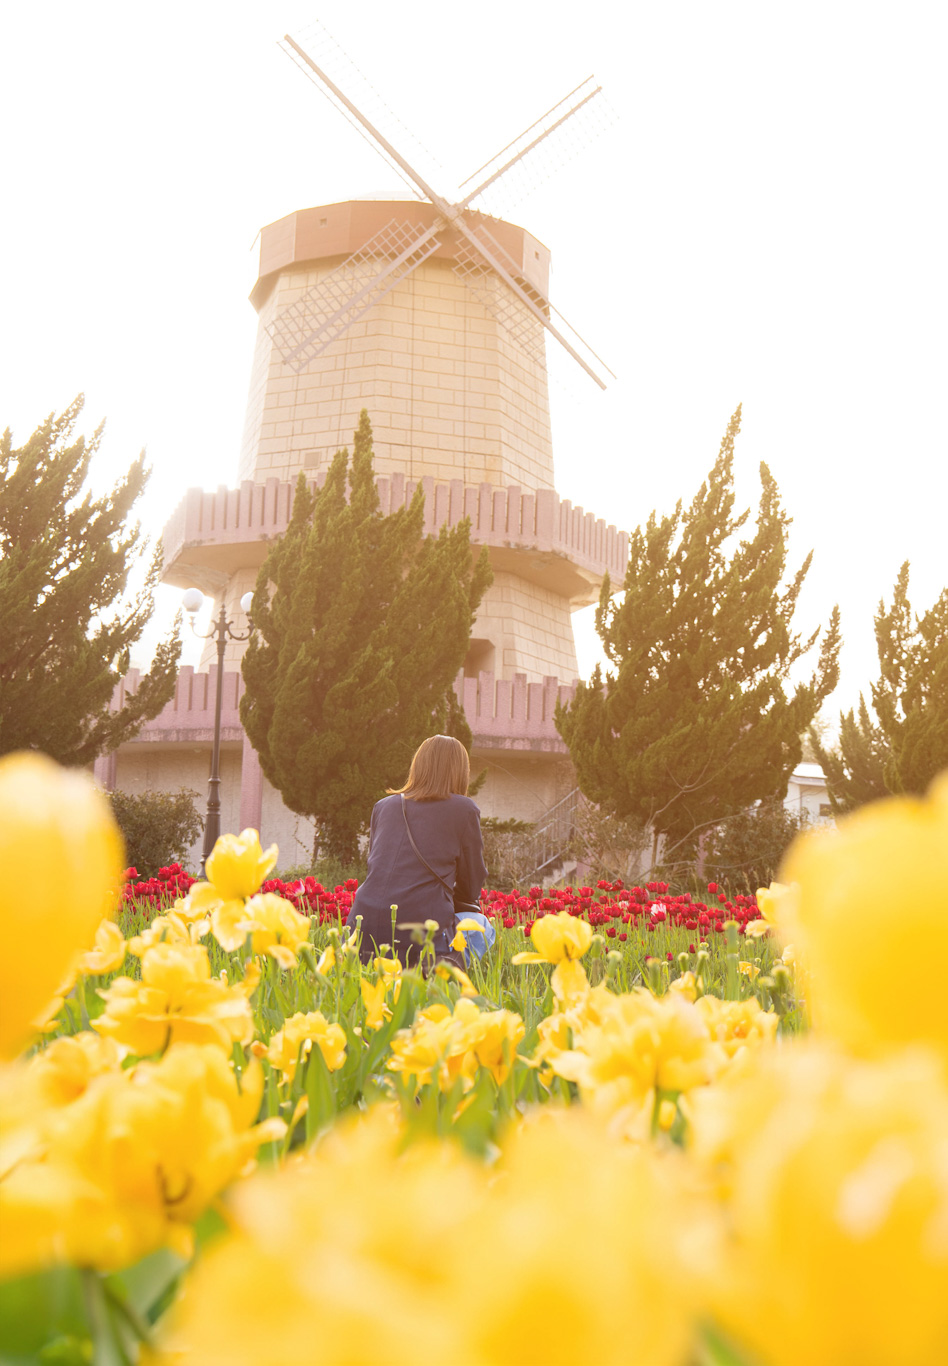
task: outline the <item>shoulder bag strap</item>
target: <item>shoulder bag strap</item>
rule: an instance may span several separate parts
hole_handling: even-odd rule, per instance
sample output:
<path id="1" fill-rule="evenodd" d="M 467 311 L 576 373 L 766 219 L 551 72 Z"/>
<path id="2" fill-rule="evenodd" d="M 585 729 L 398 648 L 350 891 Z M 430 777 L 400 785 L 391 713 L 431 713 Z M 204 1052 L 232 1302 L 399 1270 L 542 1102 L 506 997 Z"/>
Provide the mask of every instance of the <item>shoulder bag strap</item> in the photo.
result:
<path id="1" fill-rule="evenodd" d="M 402 809 L 407 835 L 412 848 L 417 857 L 428 870 L 445 888 L 453 898 L 453 890 L 447 882 L 431 866 L 420 852 L 412 834 L 407 814 L 407 800 L 404 794 L 401 794 Z"/>
<path id="2" fill-rule="evenodd" d="M 481 909 L 479 905 L 459 901 L 455 902 L 455 891 L 431 866 L 421 853 L 413 837 L 407 815 L 407 800 L 404 794 L 401 794 L 402 811 L 407 835 L 412 848 L 417 857 L 428 870 L 448 892 L 456 906 L 459 905 L 481 914 Z"/>

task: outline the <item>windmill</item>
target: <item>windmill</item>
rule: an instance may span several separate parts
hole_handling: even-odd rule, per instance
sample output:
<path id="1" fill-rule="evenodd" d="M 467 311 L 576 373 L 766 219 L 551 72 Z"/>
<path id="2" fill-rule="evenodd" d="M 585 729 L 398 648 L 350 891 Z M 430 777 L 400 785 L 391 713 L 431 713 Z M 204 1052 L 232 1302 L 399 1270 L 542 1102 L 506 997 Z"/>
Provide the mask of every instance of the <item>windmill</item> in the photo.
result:
<path id="1" fill-rule="evenodd" d="M 288 524 L 300 474 L 318 486 L 366 407 L 371 415 L 380 508 L 395 511 L 424 488 L 426 535 L 468 518 L 472 545 L 487 548 L 495 576 L 480 605 L 457 690 L 473 733 L 473 754 L 491 773 L 481 798 L 488 813 L 537 821 L 549 807 L 561 813 L 568 775 L 552 712 L 578 670 L 570 613 L 598 601 L 604 576 L 621 583 L 627 557 L 626 535 L 555 491 L 545 335 L 548 331 L 601 388 L 610 372 L 549 302 L 549 249 L 499 210 L 497 192 L 522 191 L 529 174 L 562 152 L 591 112 L 607 105 L 593 78 L 583 82 L 447 196 L 432 187 L 444 179 L 412 145 L 410 161 L 381 131 L 409 146 L 358 79 L 317 48 L 317 61 L 289 36 L 285 51 L 408 185 L 412 194 L 354 199 L 300 208 L 261 228 L 258 276 L 249 298 L 258 316 L 237 489 L 191 490 L 165 531 L 166 582 L 209 588 L 230 615 L 255 583 L 269 543 Z M 245 740 L 241 824 L 267 827 L 292 847 L 296 820 L 277 806 Z M 208 724 L 199 685 L 193 710 L 195 733 Z"/>
<path id="2" fill-rule="evenodd" d="M 602 389 L 612 372 L 540 291 L 528 284 L 475 205 L 517 167 L 547 151 L 553 138 L 577 115 L 603 103 L 601 87 L 590 76 L 463 182 L 461 190 L 476 182 L 457 203 L 448 201 L 394 146 L 330 76 L 290 35 L 284 36 L 285 51 L 413 189 L 414 193 L 434 207 L 437 215 L 430 227 L 392 218 L 381 230 L 292 304 L 282 310 L 266 329 L 284 365 L 299 373 L 450 239 L 455 273 L 534 362 L 545 363 L 541 324 Z M 491 274 L 502 283 L 503 289 L 492 288 Z"/>

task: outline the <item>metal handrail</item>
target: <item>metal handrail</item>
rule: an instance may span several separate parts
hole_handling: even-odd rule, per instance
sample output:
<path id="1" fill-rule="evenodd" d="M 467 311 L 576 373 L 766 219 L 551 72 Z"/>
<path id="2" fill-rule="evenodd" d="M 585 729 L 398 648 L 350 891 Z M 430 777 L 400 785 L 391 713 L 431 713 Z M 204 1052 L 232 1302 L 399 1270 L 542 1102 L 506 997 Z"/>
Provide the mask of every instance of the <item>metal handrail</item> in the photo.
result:
<path id="1" fill-rule="evenodd" d="M 540 875 L 554 864 L 564 855 L 575 832 L 575 817 L 581 790 L 577 787 L 548 809 L 530 836 L 532 848 L 531 860 L 535 870 L 535 876 Z"/>

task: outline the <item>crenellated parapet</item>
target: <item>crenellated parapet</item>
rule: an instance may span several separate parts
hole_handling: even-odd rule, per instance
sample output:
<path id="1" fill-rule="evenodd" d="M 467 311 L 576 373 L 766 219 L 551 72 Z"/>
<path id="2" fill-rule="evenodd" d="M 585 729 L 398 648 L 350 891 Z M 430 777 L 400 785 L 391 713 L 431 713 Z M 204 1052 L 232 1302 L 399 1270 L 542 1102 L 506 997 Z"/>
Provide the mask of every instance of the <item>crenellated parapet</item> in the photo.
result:
<path id="1" fill-rule="evenodd" d="M 533 684 L 522 673 L 509 680 L 495 678 L 492 673 L 482 672 L 476 677 L 457 676 L 455 690 L 473 734 L 473 749 L 482 754 L 503 750 L 566 755 L 566 749 L 552 721 L 556 705 L 571 700 L 576 685 L 565 686 L 552 676 Z M 157 716 L 146 722 L 132 744 L 179 745 L 209 744 L 213 737 L 217 668 L 199 672 L 187 665 L 180 670 L 174 696 Z M 221 735 L 224 744 L 244 743 L 244 733 L 239 714 L 239 702 L 245 687 L 239 670 L 224 670 L 222 694 Z M 117 711 L 137 689 L 140 673 L 133 669 L 116 685 L 111 708 Z"/>
<path id="2" fill-rule="evenodd" d="M 416 482 L 398 473 L 377 480 L 382 511 L 386 514 L 409 504 L 420 481 L 425 493 L 425 530 L 429 535 L 469 517 L 473 544 L 488 547 L 495 573 L 511 573 L 566 600 L 572 609 L 596 601 L 606 572 L 617 585 L 623 579 L 628 552 L 628 535 L 549 490 L 527 492 L 517 487 L 499 488 L 489 484 L 465 485 L 460 479 L 441 483 L 427 476 Z M 261 484 L 246 480 L 237 488 L 220 487 L 216 492 L 189 489 L 164 530 L 164 581 L 180 587 L 196 586 L 214 593 L 240 569 L 259 568 L 270 541 L 287 530 L 296 485 L 270 478 Z M 323 486 L 326 475 L 322 472 L 309 487 Z"/>

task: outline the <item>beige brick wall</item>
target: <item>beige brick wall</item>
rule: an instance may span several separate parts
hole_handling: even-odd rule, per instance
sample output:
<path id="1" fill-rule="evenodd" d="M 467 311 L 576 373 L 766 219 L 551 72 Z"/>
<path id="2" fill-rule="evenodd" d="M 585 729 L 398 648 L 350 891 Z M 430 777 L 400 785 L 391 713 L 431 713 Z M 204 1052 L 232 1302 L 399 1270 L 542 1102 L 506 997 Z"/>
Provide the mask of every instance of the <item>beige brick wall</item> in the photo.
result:
<path id="1" fill-rule="evenodd" d="M 206 810 L 210 764 L 210 749 L 187 746 L 168 747 L 156 745 L 139 744 L 122 747 L 117 753 L 115 786 L 117 790 L 137 795 L 148 792 L 176 792 L 182 788 L 189 788 L 198 794 L 195 804 L 202 818 Z M 221 828 L 223 832 L 237 832 L 239 819 L 242 752 L 238 745 L 222 748 L 220 759 L 221 785 Z M 198 873 L 203 843 L 202 834 L 192 846 L 186 866 L 193 875 Z"/>
<path id="2" fill-rule="evenodd" d="M 139 745 L 122 748 L 117 755 L 116 789 L 135 794 L 151 791 L 175 791 L 185 786 L 198 792 L 197 807 L 203 817 L 206 807 L 210 749 Z M 279 867 L 284 869 L 310 860 L 314 823 L 285 808 L 279 793 L 264 779 L 261 830 L 264 846 L 275 843 L 279 846 Z M 236 745 L 221 750 L 221 833 L 239 833 L 242 751 Z M 193 844 L 187 864 L 189 871 L 197 876 L 203 845 L 203 834 Z"/>
<path id="3" fill-rule="evenodd" d="M 472 758 L 472 774 L 476 775 L 486 768 L 487 776 L 483 786 L 474 799 L 485 817 L 512 818 L 536 822 L 557 802 L 567 795 L 576 785 L 575 773 L 567 760 L 551 756 L 527 756 L 514 753 L 501 757 L 478 757 L 476 750 Z"/>
<path id="4" fill-rule="evenodd" d="M 482 601 L 472 633 L 472 637 L 489 639 L 495 646 L 493 670 L 498 678 L 511 679 L 515 673 L 526 673 L 529 682 L 541 682 L 546 676 L 555 675 L 563 682 L 571 682 L 579 674 L 569 606 L 565 599 L 535 584 L 508 573 L 496 573 L 494 581 Z"/>
<path id="5" fill-rule="evenodd" d="M 474 640 L 488 640 L 494 648 L 489 662 L 481 659 L 476 668 L 489 668 L 498 678 L 511 679 L 515 673 L 525 673 L 529 682 L 539 682 L 553 673 L 563 682 L 570 682 L 579 675 L 569 607 L 565 599 L 533 583 L 508 573 L 497 573 L 481 604 L 471 633 Z M 246 569 L 235 574 L 226 590 L 227 616 L 241 633 L 246 630 L 246 619 L 239 605 L 241 596 L 256 585 L 256 570 Z M 225 668 L 237 667 L 247 646 L 245 641 L 228 641 L 225 654 Z M 199 667 L 203 671 L 217 662 L 216 643 L 211 639 L 204 646 Z M 215 620 L 221 600 L 216 598 L 213 611 Z"/>
<path id="6" fill-rule="evenodd" d="M 514 484 L 530 490 L 554 487 L 543 326 L 514 300 L 521 340 L 516 340 L 455 275 L 448 262 L 430 261 L 421 266 L 298 375 L 280 362 L 265 329 L 275 316 L 330 272 L 330 266 L 282 271 L 262 308 L 252 369 L 240 468 L 241 478 L 294 479 L 301 468 L 314 473 L 326 467 L 338 447 L 349 444 L 362 407 L 367 408 L 373 425 L 377 473 L 406 472 L 410 477 L 459 478 L 468 483 Z M 508 291 L 499 280 L 487 280 L 488 295 Z"/>

